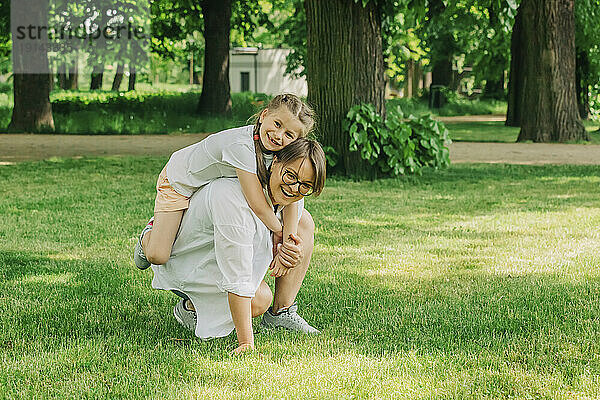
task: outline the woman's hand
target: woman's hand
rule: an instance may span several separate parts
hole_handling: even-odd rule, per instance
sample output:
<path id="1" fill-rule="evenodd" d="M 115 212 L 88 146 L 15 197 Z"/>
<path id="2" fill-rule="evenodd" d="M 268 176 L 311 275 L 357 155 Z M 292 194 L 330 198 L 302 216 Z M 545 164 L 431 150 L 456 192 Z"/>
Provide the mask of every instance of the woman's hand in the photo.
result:
<path id="1" fill-rule="evenodd" d="M 283 267 L 290 268 L 294 268 L 302 262 L 303 254 L 303 244 L 302 239 L 298 236 L 294 234 L 289 234 L 289 240 L 285 240 L 282 245 L 278 247 L 277 257 L 276 258 Z"/>
<path id="2" fill-rule="evenodd" d="M 230 355 L 235 356 L 239 355 L 243 353 L 252 352 L 254 349 L 254 345 L 252 344 L 248 344 L 244 343 L 246 344 L 241 344 L 235 349 L 230 353 Z"/>
<path id="3" fill-rule="evenodd" d="M 269 269 L 272 270 L 271 276 L 278 277 L 284 276 L 288 273 L 290 269 L 295 267 L 302 262 L 303 254 L 303 248 L 302 241 L 299 236 L 290 233 L 290 240 L 285 241 L 283 244 L 277 244 L 274 258 L 270 265 Z"/>

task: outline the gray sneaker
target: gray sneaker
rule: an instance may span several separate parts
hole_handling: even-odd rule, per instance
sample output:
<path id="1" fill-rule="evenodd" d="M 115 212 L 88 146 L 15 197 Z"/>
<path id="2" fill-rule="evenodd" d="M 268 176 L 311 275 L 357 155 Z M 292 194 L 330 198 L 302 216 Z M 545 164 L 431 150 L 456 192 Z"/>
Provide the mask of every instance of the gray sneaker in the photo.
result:
<path id="1" fill-rule="evenodd" d="M 137 268 L 144 270 L 148 268 L 151 264 L 147 259 L 144 253 L 142 246 L 142 238 L 148 231 L 152 229 L 153 223 L 153 219 L 152 217 L 141 233 L 139 238 L 135 246 L 134 253 L 134 262 Z"/>
<path id="2" fill-rule="evenodd" d="M 320 331 L 310 325 L 297 313 L 298 307 L 297 303 L 293 303 L 289 308 L 285 309 L 276 315 L 273 315 L 271 307 L 264 313 L 261 326 L 266 329 L 271 329 L 282 328 L 293 331 L 309 334 L 320 334 Z"/>
<path id="3" fill-rule="evenodd" d="M 185 300 L 182 299 L 175 305 L 174 310 L 174 315 L 176 320 L 185 328 L 193 332 L 195 332 L 197 318 L 196 316 L 196 312 L 185 309 L 184 304 Z"/>

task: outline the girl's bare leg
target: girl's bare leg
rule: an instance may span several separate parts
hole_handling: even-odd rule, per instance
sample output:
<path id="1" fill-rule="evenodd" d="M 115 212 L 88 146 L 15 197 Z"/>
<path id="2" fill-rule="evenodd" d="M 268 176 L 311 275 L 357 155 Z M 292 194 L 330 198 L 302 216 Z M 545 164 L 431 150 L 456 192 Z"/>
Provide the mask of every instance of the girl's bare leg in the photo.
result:
<path id="1" fill-rule="evenodd" d="M 171 254 L 171 250 L 183 216 L 184 210 L 179 211 L 165 212 L 157 212 L 154 216 L 154 221 L 152 229 L 145 234 L 142 240 L 142 247 L 147 260 L 151 263 L 157 265 L 165 264 L 168 260 Z"/>
<path id="2" fill-rule="evenodd" d="M 309 266 L 314 246 L 314 222 L 311 215 L 307 210 L 303 210 L 301 218 L 298 225 L 298 236 L 302 239 L 303 249 L 303 256 L 300 264 L 295 267 L 290 269 L 286 275 L 275 279 L 275 292 L 273 306 L 273 312 L 290 306 L 293 304 L 298 293 Z"/>

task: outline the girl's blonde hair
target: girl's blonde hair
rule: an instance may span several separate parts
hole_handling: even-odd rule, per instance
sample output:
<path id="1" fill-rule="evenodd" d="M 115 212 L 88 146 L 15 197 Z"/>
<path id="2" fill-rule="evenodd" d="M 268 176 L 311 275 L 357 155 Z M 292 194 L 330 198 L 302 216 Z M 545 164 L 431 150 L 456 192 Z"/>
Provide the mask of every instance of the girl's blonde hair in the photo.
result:
<path id="1" fill-rule="evenodd" d="M 266 167 L 264 163 L 263 152 L 260 141 L 259 135 L 260 125 L 260 116 L 264 110 L 268 110 L 272 112 L 277 110 L 281 107 L 285 106 L 289 112 L 299 120 L 303 124 L 304 128 L 299 137 L 304 138 L 313 131 L 315 124 L 315 115 L 313 109 L 294 94 L 285 93 L 275 96 L 264 109 L 252 116 L 249 120 L 254 123 L 254 141 L 257 165 L 257 175 L 263 187 L 266 187 L 269 175 Z"/>

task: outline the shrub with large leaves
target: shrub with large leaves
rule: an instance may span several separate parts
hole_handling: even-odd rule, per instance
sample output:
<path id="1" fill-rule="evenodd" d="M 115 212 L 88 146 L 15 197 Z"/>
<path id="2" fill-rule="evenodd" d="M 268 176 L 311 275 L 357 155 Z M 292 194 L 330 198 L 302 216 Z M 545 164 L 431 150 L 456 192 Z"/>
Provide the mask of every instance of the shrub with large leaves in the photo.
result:
<path id="1" fill-rule="evenodd" d="M 411 173 L 421 173 L 422 168 L 429 167 L 437 169 L 449 166 L 449 152 L 447 146 L 451 141 L 448 136 L 448 131 L 442 122 L 435 120 L 429 115 L 417 117 L 409 115 L 406 119 L 399 108 L 389 110 L 385 121 L 377 114 L 373 105 L 369 104 L 360 104 L 351 108 L 344 121 L 343 129 L 350 135 L 350 151 L 358 151 L 362 158 L 378 169 L 382 174 L 396 176 Z"/>

